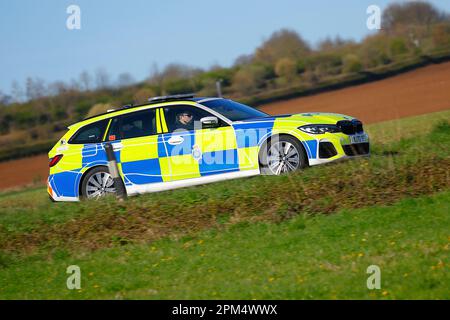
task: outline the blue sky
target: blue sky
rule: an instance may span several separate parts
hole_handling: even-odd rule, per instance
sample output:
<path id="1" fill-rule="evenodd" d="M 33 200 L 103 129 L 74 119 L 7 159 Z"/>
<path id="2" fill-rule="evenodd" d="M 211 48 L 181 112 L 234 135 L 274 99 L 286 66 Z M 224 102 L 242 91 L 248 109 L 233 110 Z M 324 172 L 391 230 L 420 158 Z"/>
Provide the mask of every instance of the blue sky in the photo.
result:
<path id="1" fill-rule="evenodd" d="M 101 68 L 106 69 L 114 80 L 121 72 L 129 72 L 137 81 L 148 77 L 152 65 L 156 64 L 161 68 L 172 62 L 181 63 L 207 68 L 214 64 L 230 66 L 239 55 L 250 53 L 275 31 L 281 28 L 289 28 L 297 31 L 312 45 L 329 36 L 338 36 L 359 40 L 371 32 L 366 27 L 366 8 L 371 4 L 379 5 L 383 10 L 392 0 L 318 0 L 314 1 L 292 0 L 230 0 L 226 1 L 202 0 L 167 0 L 163 1 L 143 0 L 39 0 L 0 0 L 0 90 L 9 94 L 12 81 L 16 80 L 23 86 L 27 76 L 38 77 L 48 82 L 59 80 L 69 82 L 85 70 L 92 73 Z M 66 7 L 76 3 L 81 9 L 81 30 L 67 30 L 66 25 Z M 441 9 L 450 11 L 450 0 L 436 0 L 431 2 Z"/>

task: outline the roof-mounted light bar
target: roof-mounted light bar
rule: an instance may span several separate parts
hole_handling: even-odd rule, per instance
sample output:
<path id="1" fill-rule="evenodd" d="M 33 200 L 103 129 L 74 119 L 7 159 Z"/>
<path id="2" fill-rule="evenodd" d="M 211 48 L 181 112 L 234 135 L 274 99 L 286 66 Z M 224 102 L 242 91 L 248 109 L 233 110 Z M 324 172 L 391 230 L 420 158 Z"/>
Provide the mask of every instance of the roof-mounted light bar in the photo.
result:
<path id="1" fill-rule="evenodd" d="M 160 102 L 173 100 L 177 100 L 194 98 L 195 96 L 195 94 L 178 94 L 176 95 L 172 95 L 153 97 L 148 99 L 149 102 Z"/>

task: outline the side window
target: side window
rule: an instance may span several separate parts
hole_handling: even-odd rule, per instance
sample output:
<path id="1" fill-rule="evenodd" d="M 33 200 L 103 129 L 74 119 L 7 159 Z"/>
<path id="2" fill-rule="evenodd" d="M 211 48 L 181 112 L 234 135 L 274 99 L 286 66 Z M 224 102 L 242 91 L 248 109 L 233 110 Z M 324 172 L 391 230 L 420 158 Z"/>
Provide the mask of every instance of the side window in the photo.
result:
<path id="1" fill-rule="evenodd" d="M 111 123 L 110 128 L 106 140 L 109 141 L 148 136 L 156 133 L 155 126 L 155 109 L 150 109 L 142 111 L 135 112 L 114 118 Z"/>
<path id="2" fill-rule="evenodd" d="M 192 106 L 186 105 L 179 105 L 175 106 L 163 107 L 166 122 L 168 127 L 169 132 L 177 131 L 182 130 L 190 130 L 201 129 L 200 119 L 204 117 L 208 117 L 215 116 L 210 113 L 200 108 Z M 219 125 L 227 125 L 224 123 L 219 118 Z"/>
<path id="3" fill-rule="evenodd" d="M 110 119 L 99 121 L 85 126 L 78 130 L 78 131 L 69 141 L 69 143 L 74 144 L 78 144 L 97 143 L 102 141 L 103 135 L 109 120 Z"/>

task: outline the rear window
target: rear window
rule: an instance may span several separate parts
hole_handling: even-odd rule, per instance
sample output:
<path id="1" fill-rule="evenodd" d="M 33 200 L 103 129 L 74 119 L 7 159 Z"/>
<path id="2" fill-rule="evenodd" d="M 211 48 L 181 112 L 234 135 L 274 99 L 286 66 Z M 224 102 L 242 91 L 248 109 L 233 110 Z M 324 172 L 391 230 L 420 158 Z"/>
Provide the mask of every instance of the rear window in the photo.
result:
<path id="1" fill-rule="evenodd" d="M 155 126 L 155 109 L 150 109 L 144 111 L 136 112 L 114 118 L 112 121 L 108 135 L 106 140 L 111 141 L 116 140 L 133 138 L 152 135 L 156 133 Z"/>
<path id="2" fill-rule="evenodd" d="M 69 143 L 74 144 L 79 144 L 96 143 L 101 142 L 108 123 L 109 119 L 104 119 L 106 120 L 99 121 L 85 126 L 78 130 L 76 134 L 70 139 Z"/>

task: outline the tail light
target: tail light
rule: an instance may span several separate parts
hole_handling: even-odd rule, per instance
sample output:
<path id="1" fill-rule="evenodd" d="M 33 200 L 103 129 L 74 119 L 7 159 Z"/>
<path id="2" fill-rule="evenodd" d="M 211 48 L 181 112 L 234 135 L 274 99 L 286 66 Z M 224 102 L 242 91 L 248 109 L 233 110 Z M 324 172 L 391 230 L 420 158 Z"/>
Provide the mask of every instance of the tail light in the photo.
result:
<path id="1" fill-rule="evenodd" d="M 58 155 L 57 155 L 49 159 L 49 167 L 53 167 L 54 166 L 60 161 L 63 156 L 62 154 Z"/>

